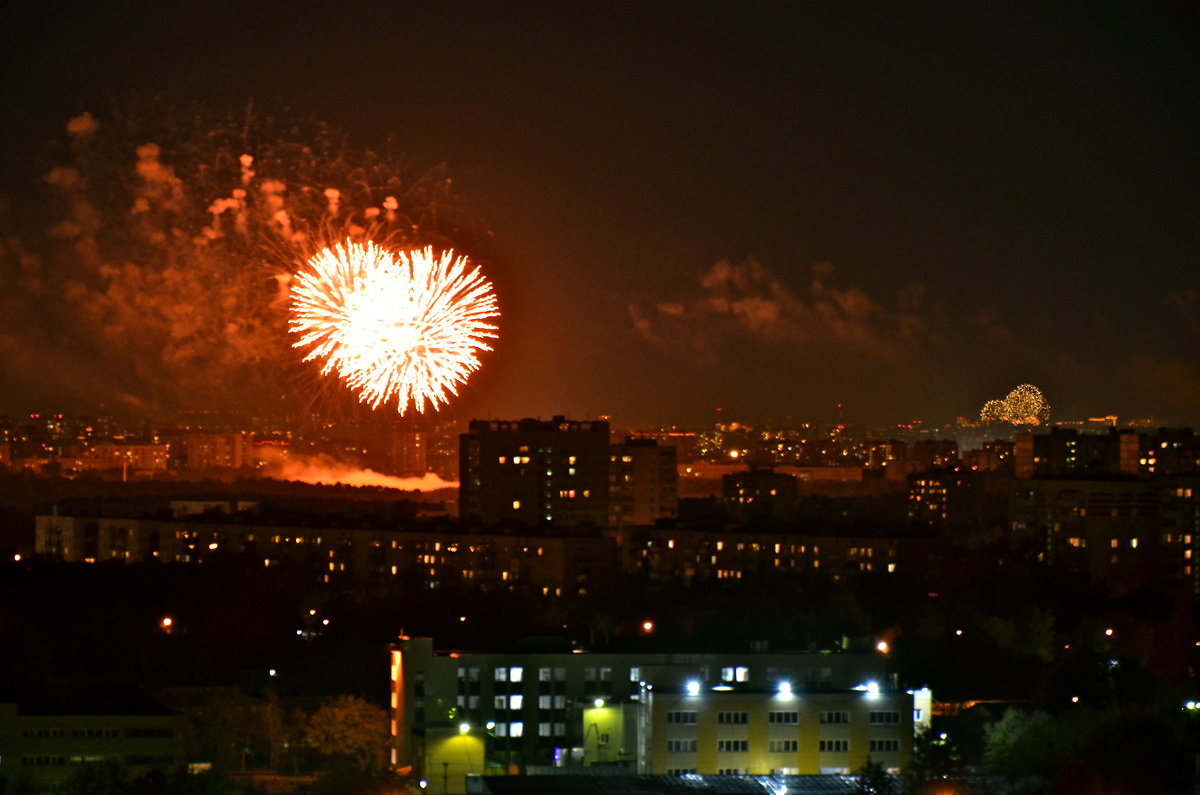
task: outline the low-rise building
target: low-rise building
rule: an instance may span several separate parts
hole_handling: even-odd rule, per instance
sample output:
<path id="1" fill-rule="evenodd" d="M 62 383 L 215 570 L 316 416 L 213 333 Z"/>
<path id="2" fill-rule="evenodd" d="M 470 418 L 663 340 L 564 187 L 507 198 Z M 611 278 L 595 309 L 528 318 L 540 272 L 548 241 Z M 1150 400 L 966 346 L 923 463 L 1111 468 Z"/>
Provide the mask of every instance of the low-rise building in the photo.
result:
<path id="1" fill-rule="evenodd" d="M 623 565 L 628 571 L 642 574 L 652 580 L 688 583 L 707 580 L 737 580 L 776 575 L 806 573 L 836 577 L 875 573 L 887 574 L 922 566 L 933 540 L 892 536 L 861 536 L 757 531 L 738 528 L 687 530 L 668 528 L 639 528 L 618 535 Z"/>
<path id="2" fill-rule="evenodd" d="M 798 652 L 696 653 L 597 653 L 568 648 L 531 647 L 503 653 L 435 652 L 432 639 L 403 637 L 391 648 L 391 765 L 427 781 L 433 793 L 463 793 L 466 775 L 597 765 L 620 768 L 630 773 L 791 773 L 850 772 L 870 758 L 890 769 L 901 769 L 910 755 L 914 728 L 928 725 L 929 693 L 900 691 L 883 654 Z"/>
<path id="3" fill-rule="evenodd" d="M 12 700 L 0 702 L 0 778 L 7 781 L 7 791 L 35 794 L 62 792 L 66 783 L 86 764 L 116 762 L 133 778 L 155 769 L 172 770 L 179 761 L 176 737 L 177 717 L 144 693 L 116 688 L 86 689 L 27 690 Z"/>
<path id="4" fill-rule="evenodd" d="M 244 523 L 216 514 L 180 515 L 168 519 L 56 514 L 36 516 L 36 553 L 69 562 L 101 562 L 105 561 L 199 563 L 214 557 L 234 555 L 249 558 L 266 567 L 294 561 L 319 569 L 325 582 L 343 575 L 419 578 L 430 588 L 458 582 L 469 582 L 483 589 L 533 589 L 547 596 L 582 595 L 618 567 L 614 539 L 596 534 L 535 531 L 514 535 L 475 532 L 469 526 L 415 525 L 408 529 L 368 529 Z"/>

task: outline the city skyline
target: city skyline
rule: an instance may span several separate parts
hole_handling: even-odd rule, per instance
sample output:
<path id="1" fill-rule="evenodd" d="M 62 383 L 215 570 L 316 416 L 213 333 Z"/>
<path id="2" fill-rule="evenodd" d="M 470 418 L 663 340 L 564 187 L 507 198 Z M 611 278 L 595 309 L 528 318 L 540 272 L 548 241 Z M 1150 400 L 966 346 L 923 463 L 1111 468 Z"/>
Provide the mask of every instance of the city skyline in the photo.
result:
<path id="1" fill-rule="evenodd" d="M 1200 423 L 1200 278 L 1196 274 L 1196 13 L 1186 5 L 990 9 L 934 4 L 908 8 L 686 4 L 537 6 L 461 3 L 442 9 L 361 3 L 335 13 L 226 6 L 127 4 L 111 10 L 71 4 L 58 13 L 22 8 L 8 31 L 3 66 L 29 78 L 3 89 L 11 114 L 0 129 L 10 151 L 29 153 L 28 162 L 6 164 L 2 186 L 7 242 L 0 260 L 13 285 L 23 285 L 46 231 L 21 227 L 23 202 L 37 192 L 67 141 L 66 122 L 89 110 L 104 130 L 106 109 L 124 95 L 165 95 L 237 107 L 252 97 L 315 115 L 367 147 L 390 138 L 421 165 L 444 163 L 457 192 L 493 233 L 484 270 L 494 281 L 503 317 L 495 351 L 442 417 L 611 416 L 619 425 L 708 424 L 721 415 L 754 422 L 833 418 L 840 403 L 849 422 L 882 424 L 970 416 L 1023 382 L 1041 386 L 1059 418 L 1154 416 L 1167 425 Z M 121 370 L 121 350 L 102 360 L 80 354 L 62 330 L 77 318 L 43 311 L 17 286 L 5 296 L 1 414 L 132 397 L 152 374 Z M 36 275 L 53 288 L 60 275 L 47 266 Z"/>

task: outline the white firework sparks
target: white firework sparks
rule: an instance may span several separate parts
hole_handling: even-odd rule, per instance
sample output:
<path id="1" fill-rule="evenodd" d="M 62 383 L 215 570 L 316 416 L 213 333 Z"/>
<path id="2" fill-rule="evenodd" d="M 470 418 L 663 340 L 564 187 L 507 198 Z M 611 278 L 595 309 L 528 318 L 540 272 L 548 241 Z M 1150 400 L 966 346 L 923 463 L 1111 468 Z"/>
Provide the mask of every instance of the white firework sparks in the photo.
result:
<path id="1" fill-rule="evenodd" d="M 487 321 L 500 315 L 492 286 L 467 259 L 448 250 L 435 254 L 431 246 L 411 251 L 390 252 L 371 243 L 361 245 L 350 241 L 323 249 L 292 280 L 289 331 L 300 336 L 292 346 L 307 350 L 304 361 L 321 361 L 323 376 L 333 373 L 374 409 L 395 397 L 398 411 L 403 416 L 410 403 L 419 413 L 442 406 L 480 365 L 478 352 L 492 350 L 485 340 L 497 338 L 497 326 Z"/>

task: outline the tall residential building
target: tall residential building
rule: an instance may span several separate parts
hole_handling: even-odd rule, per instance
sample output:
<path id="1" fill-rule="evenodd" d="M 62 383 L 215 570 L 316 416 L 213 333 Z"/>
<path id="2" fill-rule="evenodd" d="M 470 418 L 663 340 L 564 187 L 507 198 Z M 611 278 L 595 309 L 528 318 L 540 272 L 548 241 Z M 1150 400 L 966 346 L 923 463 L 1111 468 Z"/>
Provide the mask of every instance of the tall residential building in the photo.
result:
<path id="1" fill-rule="evenodd" d="M 183 438 L 183 443 L 187 468 L 191 470 L 232 469 L 241 469 L 245 463 L 245 436 L 240 433 L 186 433 Z"/>
<path id="2" fill-rule="evenodd" d="M 558 415 L 549 421 L 526 419 L 515 421 L 472 420 L 468 432 L 460 437 L 460 516 L 489 523 L 512 522 L 528 526 L 551 524 L 562 526 L 605 526 L 609 519 L 609 422 L 570 421 Z"/>
<path id="3" fill-rule="evenodd" d="M 908 518 L 910 522 L 931 527 L 978 526 L 983 516 L 982 508 L 983 486 L 980 474 L 968 468 L 956 467 L 947 469 L 933 470 L 908 476 Z"/>
<path id="4" fill-rule="evenodd" d="M 777 471 L 772 467 L 751 465 L 749 470 L 723 475 L 723 501 L 732 518 L 740 520 L 786 520 L 795 517 L 798 504 L 798 494 L 797 477 Z"/>
<path id="5" fill-rule="evenodd" d="M 419 477 L 429 471 L 427 456 L 429 444 L 429 432 L 425 427 L 412 423 L 392 427 L 388 436 L 389 449 L 388 454 L 389 473 L 407 477 Z"/>
<path id="6" fill-rule="evenodd" d="M 1087 479 L 1037 478 L 1018 483 L 1010 507 L 1011 532 L 1015 538 L 1025 537 L 1039 548 L 1041 559 L 1081 572 L 1117 591 L 1130 591 L 1149 583 L 1169 584 L 1200 594 L 1200 478 L 1192 477 L 1144 479 L 1117 475 Z"/>
<path id="7" fill-rule="evenodd" d="M 1016 474 L 1019 478 L 1047 476 L 1138 474 L 1147 475 L 1179 475 L 1200 474 L 1200 438 L 1190 429 L 1159 429 L 1145 434 L 1128 429 L 1111 429 L 1103 433 L 1079 433 L 1076 429 L 1053 428 L 1044 433 L 1019 433 L 1015 440 Z"/>
<path id="8" fill-rule="evenodd" d="M 677 449 L 672 446 L 663 446 L 653 440 L 627 438 L 624 444 L 613 445 L 611 449 L 610 525 L 617 527 L 626 526 L 650 526 L 660 519 L 675 519 L 678 514 L 678 482 Z"/>

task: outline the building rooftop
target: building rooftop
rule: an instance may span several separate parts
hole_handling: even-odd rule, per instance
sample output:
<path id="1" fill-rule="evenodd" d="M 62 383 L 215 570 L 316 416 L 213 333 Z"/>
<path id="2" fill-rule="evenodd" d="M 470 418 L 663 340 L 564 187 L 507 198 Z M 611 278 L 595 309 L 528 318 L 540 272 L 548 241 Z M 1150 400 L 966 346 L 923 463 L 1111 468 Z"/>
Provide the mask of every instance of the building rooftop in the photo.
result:
<path id="1" fill-rule="evenodd" d="M 856 777 L 841 775 L 744 776 L 700 775 L 653 775 L 645 776 L 556 774 L 542 775 L 484 777 L 485 791 L 495 795 L 629 795 L 690 795 L 694 793 L 707 793 L 713 795 L 777 795 L 785 791 L 789 795 L 830 795 L 854 792 Z"/>
<path id="2" fill-rule="evenodd" d="M 168 716 L 174 714 L 147 692 L 138 688 L 110 686 L 98 687 L 22 688 L 18 691 L 0 692 L 0 703 L 16 704 L 18 715 L 41 715 L 46 716 L 69 715 L 135 715 L 139 716 L 156 715 Z"/>

